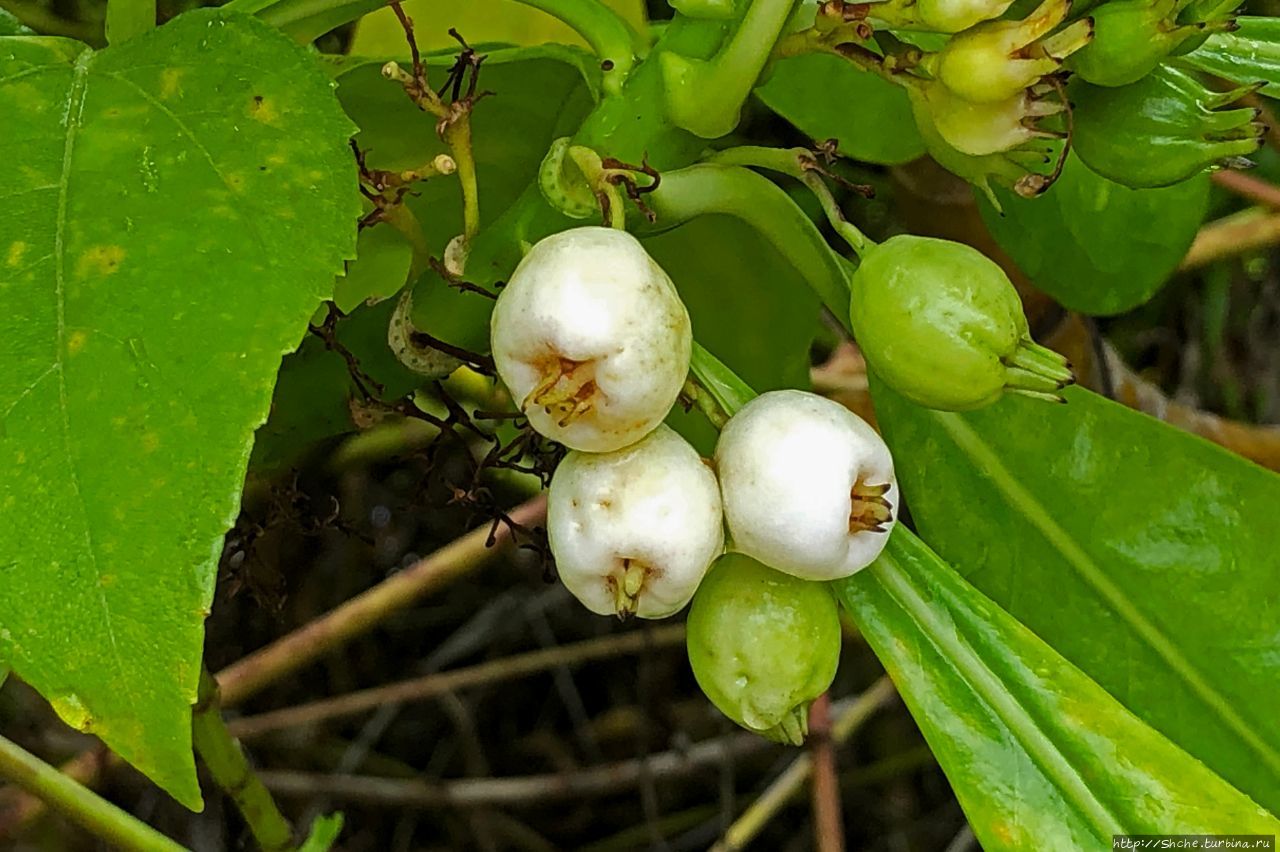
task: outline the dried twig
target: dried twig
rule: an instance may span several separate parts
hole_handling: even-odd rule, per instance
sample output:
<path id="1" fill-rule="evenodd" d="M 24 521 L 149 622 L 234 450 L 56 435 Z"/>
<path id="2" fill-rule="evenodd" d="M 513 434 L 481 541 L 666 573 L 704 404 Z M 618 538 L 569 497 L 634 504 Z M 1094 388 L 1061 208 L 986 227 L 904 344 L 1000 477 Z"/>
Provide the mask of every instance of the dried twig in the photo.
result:
<path id="1" fill-rule="evenodd" d="M 738 818 L 710 852 L 736 852 L 744 849 L 792 797 L 810 776 L 813 770 L 813 762 L 810 755 L 804 754 L 791 763 L 745 812 Z M 871 714 L 889 702 L 897 693 L 887 675 L 882 677 L 858 697 L 847 702 L 841 702 L 835 709 L 831 734 L 834 743 L 842 743 L 848 740 L 852 735 Z"/>
<path id="2" fill-rule="evenodd" d="M 323 655 L 367 632 L 392 614 L 410 606 L 421 597 L 484 563 L 515 537 L 510 527 L 504 527 L 492 532 L 483 527 L 473 530 L 411 566 L 266 647 L 244 658 L 217 674 L 224 707 L 232 706 L 252 696 L 280 678 L 313 662 Z M 511 511 L 510 516 L 518 525 L 538 524 L 545 511 L 545 497 L 540 495 Z M 493 546 L 485 545 L 491 538 Z"/>
<path id="3" fill-rule="evenodd" d="M 666 647 L 684 642 L 684 625 L 667 625 L 653 629 L 651 641 L 641 632 L 634 631 L 531 652 L 442 673 L 437 673 L 236 720 L 228 724 L 232 733 L 244 740 L 272 731 L 344 717 L 390 704 L 423 700 L 469 687 L 493 684 L 562 666 L 644 652 L 648 646 Z"/>

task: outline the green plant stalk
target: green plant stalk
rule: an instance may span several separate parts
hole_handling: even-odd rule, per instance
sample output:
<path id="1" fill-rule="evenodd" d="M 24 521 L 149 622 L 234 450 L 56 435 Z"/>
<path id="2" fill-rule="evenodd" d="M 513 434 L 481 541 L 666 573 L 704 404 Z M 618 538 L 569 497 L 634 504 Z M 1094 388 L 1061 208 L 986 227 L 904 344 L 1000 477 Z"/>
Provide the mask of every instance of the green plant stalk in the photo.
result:
<path id="1" fill-rule="evenodd" d="M 838 235 L 860 256 L 868 249 L 876 245 L 845 217 L 837 201 L 814 166 L 815 162 L 811 153 L 802 148 L 783 149 L 758 146 L 741 146 L 721 150 L 703 160 L 705 162 L 765 168 L 786 174 L 803 182 L 817 198 L 829 222 Z"/>
<path id="2" fill-rule="evenodd" d="M 193 737 L 195 748 L 218 786 L 232 799 L 263 852 L 284 852 L 292 847 L 293 830 L 250 765 L 238 742 L 231 736 L 221 714 L 217 681 L 207 670 L 202 670 L 198 701 L 193 714 Z"/>
<path id="3" fill-rule="evenodd" d="M 720 214 L 732 216 L 752 226 L 802 275 L 827 308 L 838 317 L 847 316 L 849 300 L 848 277 L 851 271 L 846 261 L 831 249 L 816 226 L 783 190 L 762 176 L 745 168 L 712 164 L 699 164 L 664 174 L 658 188 L 647 197 L 657 216 L 662 231 L 703 215 Z"/>
<path id="4" fill-rule="evenodd" d="M 299 43 L 308 44 L 326 32 L 386 6 L 386 0 L 288 0 L 232 0 L 221 8 L 227 11 L 257 16 L 262 21 L 281 30 Z"/>
<path id="5" fill-rule="evenodd" d="M 105 28 L 106 37 L 110 44 L 117 44 L 156 28 L 156 0 L 109 0 L 106 11 Z"/>
<path id="6" fill-rule="evenodd" d="M 660 55 L 666 89 L 667 112 L 676 124 L 704 138 L 714 138 L 731 132 L 738 121 L 741 108 L 754 88 L 795 6 L 796 0 L 753 0 L 736 31 L 711 59 L 699 60 L 669 51 Z"/>
<path id="7" fill-rule="evenodd" d="M 712 402 L 718 411 L 718 416 L 730 417 L 757 395 L 755 391 L 735 373 L 694 340 L 690 367 L 693 380 L 699 387 L 702 396 L 694 395 L 695 403 L 717 430 L 724 424 L 717 422 L 716 412 L 708 412 L 702 401 Z"/>
<path id="8" fill-rule="evenodd" d="M 520 3 L 542 11 L 565 23 L 585 40 L 602 62 L 602 90 L 610 95 L 618 94 L 635 65 L 636 54 L 643 52 L 645 46 L 639 35 L 612 9 L 597 0 L 515 0 Z"/>
<path id="9" fill-rule="evenodd" d="M 43 801 L 66 817 L 100 838 L 122 849 L 140 852 L 181 852 L 183 847 L 76 782 L 6 738 L 0 736 L 0 775 Z"/>
<path id="10" fill-rule="evenodd" d="M 447 124 L 441 138 L 448 146 L 457 168 L 456 174 L 460 183 L 463 199 L 464 231 L 464 243 L 469 244 L 480 230 L 480 214 L 478 184 L 476 165 L 471 143 L 472 139 L 470 117 L 468 113 Z"/>

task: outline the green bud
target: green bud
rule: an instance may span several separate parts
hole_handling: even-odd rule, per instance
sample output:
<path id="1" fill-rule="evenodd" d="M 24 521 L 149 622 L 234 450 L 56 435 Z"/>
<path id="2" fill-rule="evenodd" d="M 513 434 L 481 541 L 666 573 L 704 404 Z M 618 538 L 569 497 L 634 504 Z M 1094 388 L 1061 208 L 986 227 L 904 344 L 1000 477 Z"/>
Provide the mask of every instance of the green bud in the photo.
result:
<path id="1" fill-rule="evenodd" d="M 1044 192 L 1051 184 L 1051 179 L 1042 173 L 1051 169 L 1060 152 L 1061 144 L 1058 140 L 1037 140 L 1006 152 L 977 156 L 966 154 L 955 149 L 938 132 L 929 113 L 927 104 L 913 99 L 913 112 L 920 135 L 930 156 L 942 167 L 965 180 L 984 193 L 995 209 L 1001 210 L 1000 200 L 993 190 L 993 185 L 1010 188 L 1023 197 L 1034 197 Z"/>
<path id="2" fill-rule="evenodd" d="M 940 52 L 923 57 L 922 66 L 956 95 L 971 102 L 994 103 L 1007 101 L 1061 67 L 1063 59 L 1086 45 L 1091 37 L 1092 25 L 1089 19 L 1080 20 L 1051 36 L 1045 36 L 1064 20 L 1071 6 L 1070 0 L 1047 0 L 1023 21 L 994 21 L 980 24 L 952 38 Z"/>
<path id="3" fill-rule="evenodd" d="M 871 4 L 868 19 L 889 29 L 915 30 L 945 33 L 958 33 L 982 22 L 1000 17 L 1012 4 L 1012 0 L 889 0 Z"/>
<path id="4" fill-rule="evenodd" d="M 937 239 L 900 234 L 866 252 L 851 282 L 851 320 L 854 333 L 869 367 L 898 393 L 924 406 L 946 410 L 969 410 L 993 403 L 1007 390 L 1041 399 L 1062 401 L 1056 392 L 1074 380 L 1065 359 L 1032 341 L 1018 294 L 1000 266 L 968 245 Z"/>
<path id="5" fill-rule="evenodd" d="M 908 90 L 914 109 L 926 111 L 932 125 L 949 146 L 964 154 L 979 156 L 1010 151 L 1034 140 L 1062 138 L 1063 134 L 1039 127 L 1040 119 L 1063 112 L 1064 106 L 1058 101 L 1045 98 L 1039 89 L 1025 89 L 1001 101 L 981 103 L 961 98 L 939 80 L 913 84 Z"/>
<path id="6" fill-rule="evenodd" d="M 729 553 L 717 559 L 695 594 L 687 620 L 687 649 L 693 673 L 704 693 L 727 716 L 745 728 L 778 742 L 800 745 L 807 733 L 808 706 L 830 686 L 836 671 L 841 643 L 841 631 L 836 601 L 825 584 L 801 579 L 778 572 L 743 554 Z"/>
<path id="7" fill-rule="evenodd" d="M 1186 0 L 1112 0 L 1093 9 L 1094 40 L 1071 59 L 1069 65 L 1081 79 L 1099 86 L 1118 87 L 1134 83 L 1153 71 L 1160 62 L 1187 42 L 1214 31 L 1234 28 L 1234 24 L 1228 17 L 1210 22 L 1178 23 L 1179 13 L 1186 4 Z"/>
<path id="8" fill-rule="evenodd" d="M 1252 108 L 1221 109 L 1258 87 L 1252 86 L 1221 93 L 1208 90 L 1193 76 L 1162 65 L 1156 71 L 1127 87 L 1105 88 L 1074 80 L 1068 92 L 1075 107 L 1073 145 L 1080 159 L 1096 173 L 1132 188 L 1152 188 L 1172 185 L 1219 164 L 1236 165 L 1262 145 L 1265 127 L 1258 122 L 1259 112 Z"/>

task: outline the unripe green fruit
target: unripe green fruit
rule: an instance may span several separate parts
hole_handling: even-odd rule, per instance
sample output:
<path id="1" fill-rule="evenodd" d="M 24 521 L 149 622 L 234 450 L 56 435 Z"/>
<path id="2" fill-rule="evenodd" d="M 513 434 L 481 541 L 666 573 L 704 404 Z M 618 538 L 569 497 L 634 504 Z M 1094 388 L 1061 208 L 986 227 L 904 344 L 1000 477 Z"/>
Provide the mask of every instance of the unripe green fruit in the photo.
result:
<path id="1" fill-rule="evenodd" d="M 799 745 L 807 734 L 808 706 L 830 686 L 836 671 L 841 643 L 841 632 L 836 601 L 825 584 L 803 580 L 778 572 L 747 556 L 730 553 L 717 560 L 696 593 L 687 620 L 687 646 L 691 666 L 699 686 L 718 709 L 741 726 L 773 740 Z"/>
<path id="2" fill-rule="evenodd" d="M 1073 380 L 1064 358 L 1032 342 L 1018 294 L 1001 268 L 978 251 L 960 243 L 908 235 L 896 236 L 865 253 L 851 283 L 851 319 L 855 336 L 871 369 L 898 393 L 922 405 L 942 410 L 968 410 L 995 402 L 1006 389 L 1041 398 L 1060 400 L 1055 392 Z"/>
<path id="3" fill-rule="evenodd" d="M 1069 0 L 1047 0 L 1023 21 L 993 21 L 980 24 L 953 37 L 941 51 L 926 56 L 921 64 L 958 97 L 976 103 L 994 103 L 1008 101 L 1047 75 L 1057 71 L 1065 58 L 1088 43 L 1093 27 L 1088 19 L 1077 21 L 1049 38 L 1042 38 L 1063 21 L 1071 5 Z"/>
<path id="4" fill-rule="evenodd" d="M 1257 120 L 1259 113 L 1252 108 L 1220 109 L 1256 88 L 1248 87 L 1220 93 L 1208 90 L 1194 77 L 1165 65 L 1131 85 L 1115 88 L 1093 86 L 1081 81 L 1073 81 L 1068 92 L 1075 106 L 1074 151 L 1089 168 L 1104 177 L 1133 188 L 1152 188 L 1173 185 L 1219 163 L 1235 164 L 1261 146 L 1265 129 Z"/>
<path id="5" fill-rule="evenodd" d="M 1175 0 L 1111 0 L 1093 9 L 1094 40 L 1070 60 L 1069 65 L 1082 79 L 1095 85 L 1114 87 L 1134 83 L 1154 70 L 1161 60 L 1175 51 L 1185 42 L 1202 34 L 1212 25 L 1205 23 L 1179 25 L 1176 19 L 1180 4 Z"/>

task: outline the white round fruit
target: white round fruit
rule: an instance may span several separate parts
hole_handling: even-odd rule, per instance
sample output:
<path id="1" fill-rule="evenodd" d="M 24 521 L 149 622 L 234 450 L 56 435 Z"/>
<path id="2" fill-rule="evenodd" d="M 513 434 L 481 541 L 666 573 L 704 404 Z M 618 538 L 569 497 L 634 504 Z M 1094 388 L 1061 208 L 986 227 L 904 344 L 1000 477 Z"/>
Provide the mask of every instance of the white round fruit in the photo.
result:
<path id="1" fill-rule="evenodd" d="M 639 442 L 618 451 L 601 454 L 570 452 L 557 468 L 550 486 L 547 523 L 551 549 L 563 584 L 590 610 L 597 613 L 662 619 L 687 605 L 712 562 L 722 553 L 724 540 L 720 491 L 713 472 L 689 443 L 664 424 Z"/>
<path id="2" fill-rule="evenodd" d="M 872 562 L 884 547 L 895 520 L 898 496 L 891 455 L 880 436 L 866 422 L 839 404 L 810 393 L 784 389 L 763 394 L 744 406 L 723 429 L 715 453 L 726 520 L 731 538 L 731 550 L 742 552 L 780 571 L 810 580 L 828 580 L 849 576 Z"/>
<path id="3" fill-rule="evenodd" d="M 535 430 L 573 449 L 606 453 L 634 443 L 654 429 L 671 410 L 687 377 L 692 344 L 691 322 L 672 282 L 633 236 L 619 229 L 584 227 L 561 232 L 539 241 L 523 259 L 497 300 L 491 323 L 493 357 L 499 374 Z"/>

